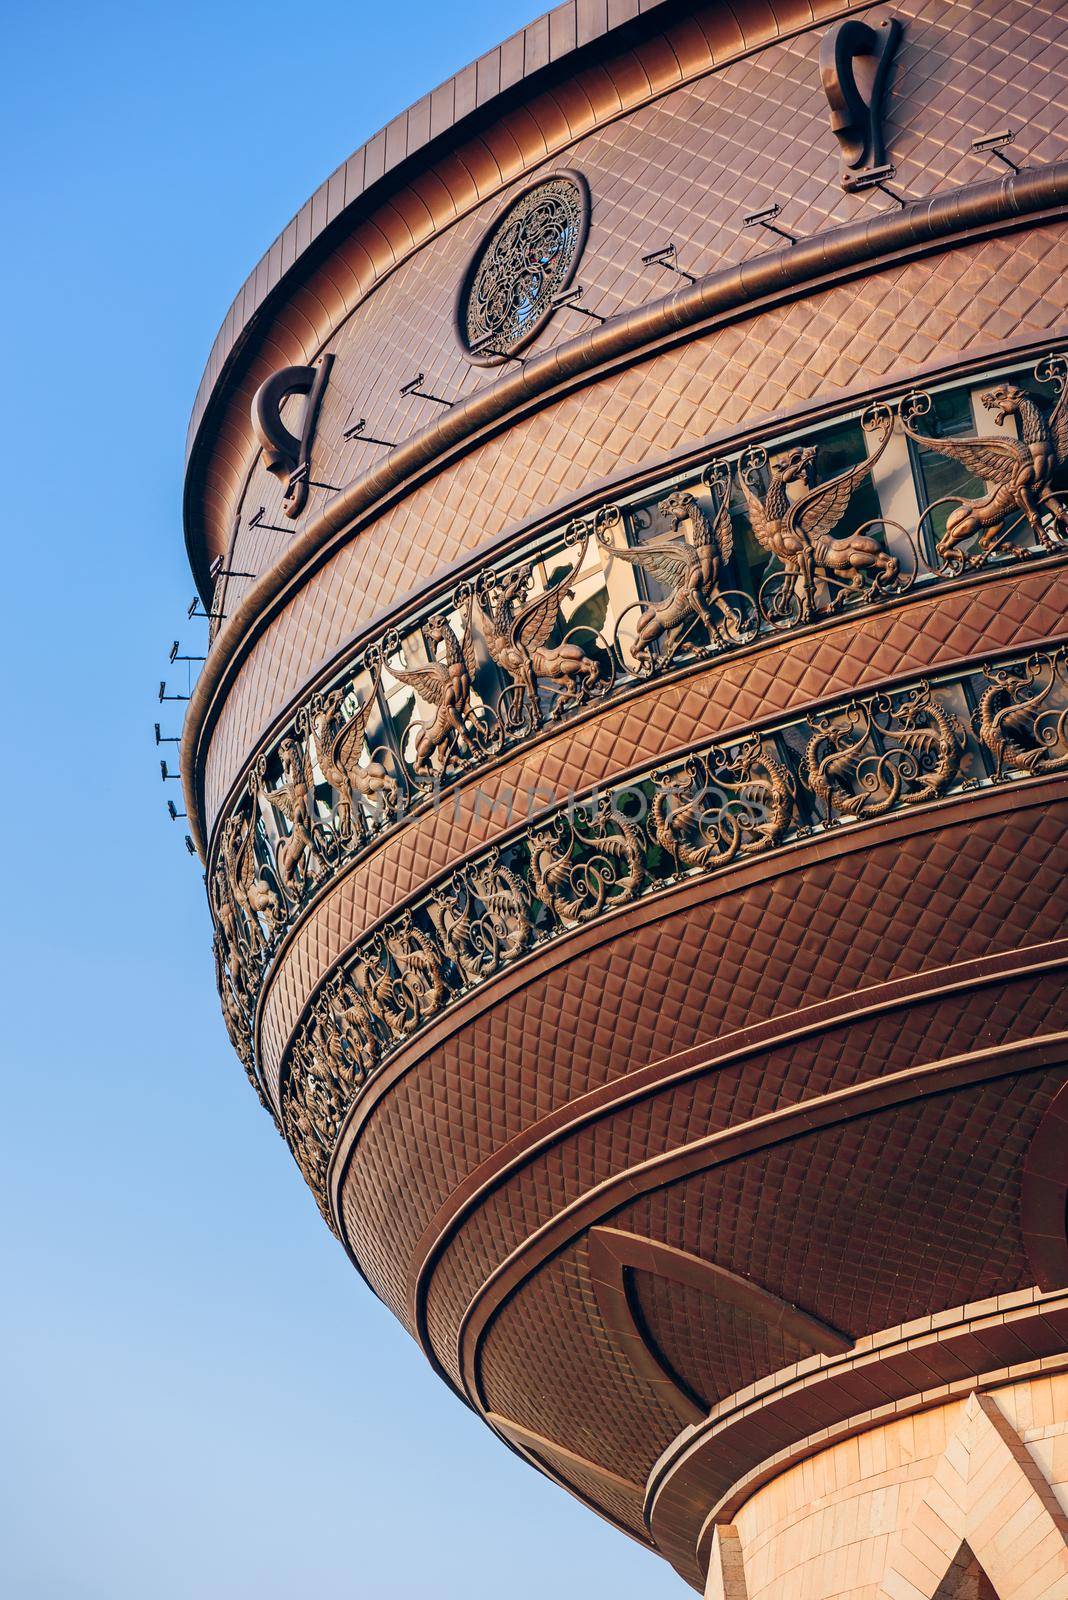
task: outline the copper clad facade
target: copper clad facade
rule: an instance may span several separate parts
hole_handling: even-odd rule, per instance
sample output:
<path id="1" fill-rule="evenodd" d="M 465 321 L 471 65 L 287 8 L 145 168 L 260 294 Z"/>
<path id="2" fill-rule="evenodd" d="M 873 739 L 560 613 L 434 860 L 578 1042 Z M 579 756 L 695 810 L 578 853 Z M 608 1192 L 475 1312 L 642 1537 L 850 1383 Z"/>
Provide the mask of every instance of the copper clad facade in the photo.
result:
<path id="1" fill-rule="evenodd" d="M 398 118 L 325 182 L 259 265 L 221 327 L 191 422 L 185 529 L 213 640 L 187 715 L 181 759 L 192 835 L 205 860 L 222 1009 L 237 1053 L 345 1250 L 441 1373 L 512 1447 L 718 1600 L 1068 1595 L 1068 1115 L 1064 989 L 1068 768 L 1068 135 L 1068 12 L 1056 2 L 592 4 L 579 0 L 542 18 Z"/>

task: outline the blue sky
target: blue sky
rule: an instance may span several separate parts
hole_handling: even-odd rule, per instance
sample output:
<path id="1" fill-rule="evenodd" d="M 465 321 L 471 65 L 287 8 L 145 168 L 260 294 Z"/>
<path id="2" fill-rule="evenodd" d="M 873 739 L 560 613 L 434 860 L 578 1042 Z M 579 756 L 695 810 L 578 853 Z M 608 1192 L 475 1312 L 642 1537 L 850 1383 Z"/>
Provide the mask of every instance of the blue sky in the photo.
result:
<path id="1" fill-rule="evenodd" d="M 378 1600 L 601 1595 L 652 1600 L 686 1592 L 671 1572 L 511 1456 L 436 1380 L 416 1348 L 346 1263 L 228 1049 L 214 996 L 208 922 L 198 870 L 166 816 L 151 727 L 170 640 L 200 648 L 178 520 L 185 428 L 203 362 L 232 295 L 264 249 L 326 173 L 397 111 L 531 17 L 525 4 L 470 2 L 462 9 L 409 0 L 403 8 L 355 3 L 53 3 L 4 8 L 5 245 L 0 258 L 6 376 L 0 394 L 7 591 L 0 630 L 6 754 L 3 787 L 3 1080 L 0 1523 L 0 1595 L 17 1600 L 296 1600 L 318 1593 Z"/>

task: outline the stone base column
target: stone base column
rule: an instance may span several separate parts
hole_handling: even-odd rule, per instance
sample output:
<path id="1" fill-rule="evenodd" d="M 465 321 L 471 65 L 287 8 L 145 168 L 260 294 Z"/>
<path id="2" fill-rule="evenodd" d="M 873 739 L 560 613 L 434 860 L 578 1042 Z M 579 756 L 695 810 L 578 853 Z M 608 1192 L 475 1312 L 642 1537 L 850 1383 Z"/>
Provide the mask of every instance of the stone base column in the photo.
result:
<path id="1" fill-rule="evenodd" d="M 755 1491 L 713 1535 L 706 1600 L 896 1600 L 1065 1600 L 1068 1595 L 1068 1374 L 1054 1374 L 981 1392 L 856 1433 L 801 1461 Z"/>

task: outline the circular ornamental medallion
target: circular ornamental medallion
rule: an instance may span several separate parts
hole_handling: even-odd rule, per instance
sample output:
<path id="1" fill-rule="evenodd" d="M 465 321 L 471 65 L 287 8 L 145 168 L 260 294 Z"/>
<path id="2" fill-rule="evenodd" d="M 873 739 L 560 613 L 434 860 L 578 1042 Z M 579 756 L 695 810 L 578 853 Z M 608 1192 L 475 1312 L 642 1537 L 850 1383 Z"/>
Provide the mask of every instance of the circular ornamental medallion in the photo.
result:
<path id="1" fill-rule="evenodd" d="M 561 171 L 528 185 L 503 212 L 478 247 L 461 284 L 456 310 L 457 334 L 466 353 L 475 363 L 494 364 L 528 344 L 550 315 L 558 295 L 570 285 L 589 230 L 589 193 L 585 181 L 579 173 Z"/>

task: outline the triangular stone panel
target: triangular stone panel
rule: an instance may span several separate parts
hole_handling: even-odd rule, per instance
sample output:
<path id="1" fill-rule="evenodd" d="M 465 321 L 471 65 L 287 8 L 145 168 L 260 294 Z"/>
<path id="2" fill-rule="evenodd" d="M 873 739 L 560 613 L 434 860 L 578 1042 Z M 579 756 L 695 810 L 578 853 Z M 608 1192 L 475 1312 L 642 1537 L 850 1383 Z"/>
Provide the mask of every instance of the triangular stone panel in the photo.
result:
<path id="1" fill-rule="evenodd" d="M 1068 1519 L 1028 1449 L 990 1395 L 971 1394 L 961 1422 L 936 1465 L 922 1498 L 891 1548 L 878 1600 L 1068 1600 Z"/>

